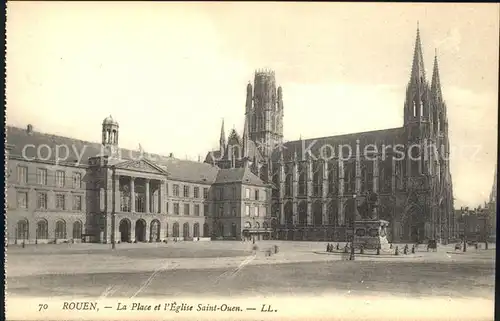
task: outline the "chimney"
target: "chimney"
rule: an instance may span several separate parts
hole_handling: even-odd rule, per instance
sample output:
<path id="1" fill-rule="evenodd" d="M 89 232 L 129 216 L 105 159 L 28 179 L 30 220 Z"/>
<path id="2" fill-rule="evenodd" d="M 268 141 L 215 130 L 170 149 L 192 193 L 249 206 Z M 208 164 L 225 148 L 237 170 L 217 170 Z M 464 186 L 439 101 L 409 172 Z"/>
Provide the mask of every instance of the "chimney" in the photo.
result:
<path id="1" fill-rule="evenodd" d="M 172 152 L 171 154 L 170 152 L 169 157 L 172 158 L 174 157 Z"/>
<path id="2" fill-rule="evenodd" d="M 31 135 L 33 132 L 33 126 L 30 124 L 28 124 L 27 127 L 27 131 L 28 135 Z"/>

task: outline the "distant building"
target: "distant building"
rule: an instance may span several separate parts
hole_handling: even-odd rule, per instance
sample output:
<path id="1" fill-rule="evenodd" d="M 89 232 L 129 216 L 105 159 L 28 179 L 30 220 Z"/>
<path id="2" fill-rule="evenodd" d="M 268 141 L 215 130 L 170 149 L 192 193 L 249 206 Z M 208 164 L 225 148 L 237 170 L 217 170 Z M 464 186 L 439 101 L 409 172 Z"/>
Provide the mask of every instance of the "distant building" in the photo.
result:
<path id="1" fill-rule="evenodd" d="M 244 128 L 242 137 L 233 129 L 226 140 L 223 123 L 219 141 L 220 149 L 208 152 L 205 162 L 224 168 L 250 167 L 252 171 L 264 181 L 272 183 L 273 189 L 271 208 L 271 216 L 278 221 L 277 238 L 289 240 L 346 240 L 352 229 L 352 222 L 360 217 L 357 209 L 365 200 L 368 192 L 378 193 L 378 217 L 390 222 L 390 238 L 394 241 L 413 241 L 429 239 L 448 240 L 456 236 L 453 206 L 453 188 L 449 160 L 450 149 L 447 108 L 442 95 L 437 56 L 435 58 L 431 84 L 427 81 L 424 66 L 420 34 L 417 30 L 412 67 L 403 105 L 404 113 L 403 127 L 344 135 L 285 142 L 283 138 L 284 108 L 282 87 L 276 85 L 275 72 L 266 70 L 255 72 L 253 87 L 249 82 L 247 86 Z M 348 145 L 353 153 L 350 158 L 341 159 L 337 152 L 342 145 Z M 383 146 L 401 146 L 404 154 L 413 156 L 399 159 L 394 149 L 383 150 Z M 376 145 L 377 151 L 362 152 L 367 145 Z M 438 148 L 426 154 L 422 150 L 431 145 Z"/>

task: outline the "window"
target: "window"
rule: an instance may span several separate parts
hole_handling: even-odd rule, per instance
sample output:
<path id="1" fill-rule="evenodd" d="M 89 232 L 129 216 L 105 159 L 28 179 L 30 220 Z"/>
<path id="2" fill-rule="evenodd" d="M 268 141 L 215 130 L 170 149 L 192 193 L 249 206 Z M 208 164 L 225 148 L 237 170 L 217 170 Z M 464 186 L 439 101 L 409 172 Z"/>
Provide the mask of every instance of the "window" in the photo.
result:
<path id="1" fill-rule="evenodd" d="M 259 190 L 255 190 L 254 194 L 255 198 L 255 200 L 259 200 Z"/>
<path id="2" fill-rule="evenodd" d="M 222 205 L 219 209 L 219 217 L 223 217 L 224 215 L 224 208 Z"/>
<path id="3" fill-rule="evenodd" d="M 218 197 L 218 200 L 223 200 L 224 195 L 222 194 L 224 194 L 223 191 L 224 191 L 223 187 L 219 188 L 217 190 Z"/>
<path id="4" fill-rule="evenodd" d="M 266 217 L 267 215 L 267 207 L 264 206 L 262 209 L 262 216 Z"/>
<path id="5" fill-rule="evenodd" d="M 250 206 L 248 205 L 246 205 L 245 210 L 246 216 L 250 216 Z"/>
<path id="6" fill-rule="evenodd" d="M 17 225 L 16 238 L 18 239 L 22 239 L 24 240 L 29 238 L 29 224 L 27 220 L 23 219 L 23 220 L 18 221 Z"/>
<path id="7" fill-rule="evenodd" d="M 189 194 L 190 190 L 189 186 L 184 186 L 184 190 L 183 191 L 184 197 L 187 197 L 185 198 L 189 197 Z"/>
<path id="8" fill-rule="evenodd" d="M 175 196 L 179 196 L 179 185 L 175 184 L 173 186 L 173 195 Z"/>
<path id="9" fill-rule="evenodd" d="M 65 195 L 63 194 L 56 194 L 56 209 L 64 210 L 65 208 Z"/>
<path id="10" fill-rule="evenodd" d="M 235 207 L 234 206 L 231 210 L 231 214 L 234 218 L 235 217 L 237 216 L 237 212 Z"/>
<path id="11" fill-rule="evenodd" d="M 26 192 L 18 192 L 17 195 L 17 200 L 18 208 L 27 208 L 27 203 L 28 193 Z"/>
<path id="12" fill-rule="evenodd" d="M 259 208 L 257 205 L 254 209 L 254 216 L 257 217 L 259 216 Z"/>
<path id="13" fill-rule="evenodd" d="M 43 185 L 47 185 L 47 170 L 45 169 L 37 169 L 37 184 Z"/>
<path id="14" fill-rule="evenodd" d="M 175 215 L 179 215 L 179 203 L 174 203 L 174 213 Z"/>
<path id="15" fill-rule="evenodd" d="M 204 204 L 204 216 L 209 216 L 209 206 L 208 204 Z"/>
<path id="16" fill-rule="evenodd" d="M 17 169 L 17 180 L 19 184 L 26 184 L 28 183 L 27 168 L 28 167 L 18 166 Z"/>
<path id="17" fill-rule="evenodd" d="M 265 190 L 262 194 L 262 201 L 266 201 L 267 199 L 266 195 L 266 191 Z"/>
<path id="18" fill-rule="evenodd" d="M 195 204 L 194 207 L 194 215 L 196 216 L 200 216 L 200 206 L 199 204 Z"/>
<path id="19" fill-rule="evenodd" d="M 248 188 L 246 188 L 246 199 L 250 199 L 250 189 Z"/>
<path id="20" fill-rule="evenodd" d="M 47 193 L 43 192 L 38 192 L 37 195 L 37 209 L 47 209 Z"/>
<path id="21" fill-rule="evenodd" d="M 169 202 L 166 202 L 166 213 L 170 213 L 169 210 L 170 210 L 169 207 Z"/>
<path id="22" fill-rule="evenodd" d="M 74 173 L 73 176 L 73 188 L 81 188 L 81 173 Z"/>
<path id="23" fill-rule="evenodd" d="M 65 172 L 63 171 L 56 171 L 56 178 L 55 176 L 56 182 L 56 187 L 64 187 L 65 179 Z"/>
<path id="24" fill-rule="evenodd" d="M 204 188 L 203 191 L 203 195 L 204 199 L 208 199 L 209 191 L 209 189 L 208 188 Z"/>
<path id="25" fill-rule="evenodd" d="M 184 215 L 190 215 L 190 204 L 184 204 Z"/>
<path id="26" fill-rule="evenodd" d="M 73 198 L 73 210 L 81 210 L 81 205 L 82 197 L 79 195 L 74 195 Z"/>
<path id="27" fill-rule="evenodd" d="M 194 198 L 199 198 L 199 187 L 194 187 L 194 191 L 193 189 L 194 194 Z"/>

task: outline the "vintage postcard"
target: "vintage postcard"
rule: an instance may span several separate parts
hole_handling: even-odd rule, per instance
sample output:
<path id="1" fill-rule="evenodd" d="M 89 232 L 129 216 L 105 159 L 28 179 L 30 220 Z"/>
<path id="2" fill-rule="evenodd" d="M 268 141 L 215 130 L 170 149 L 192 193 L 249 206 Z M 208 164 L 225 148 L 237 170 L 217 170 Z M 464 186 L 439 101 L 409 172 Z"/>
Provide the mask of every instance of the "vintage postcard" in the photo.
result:
<path id="1" fill-rule="evenodd" d="M 325 3 L 297 2 L 22 2 L 8 2 L 6 30 L 6 231 L 6 320 L 493 320 L 496 246 L 497 141 L 499 46 L 499 4 Z"/>

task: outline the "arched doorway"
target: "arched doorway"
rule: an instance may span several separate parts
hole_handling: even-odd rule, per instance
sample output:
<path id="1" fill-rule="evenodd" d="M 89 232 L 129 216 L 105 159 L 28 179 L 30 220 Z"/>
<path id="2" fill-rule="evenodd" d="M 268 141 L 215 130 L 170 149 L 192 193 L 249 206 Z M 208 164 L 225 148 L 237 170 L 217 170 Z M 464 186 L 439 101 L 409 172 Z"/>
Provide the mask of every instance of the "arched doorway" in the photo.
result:
<path id="1" fill-rule="evenodd" d="M 183 224 L 183 236 L 184 238 L 188 238 L 190 237 L 189 224 L 189 222 L 188 224 L 187 222 Z"/>
<path id="2" fill-rule="evenodd" d="M 160 242 L 160 222 L 156 219 L 152 221 L 150 227 L 150 242 Z"/>
<path id="3" fill-rule="evenodd" d="M 55 238 L 58 239 L 66 239 L 66 222 L 62 220 L 58 220 L 56 223 L 55 234 Z"/>
<path id="4" fill-rule="evenodd" d="M 81 239 L 82 237 L 82 223 L 79 221 L 75 221 L 73 224 L 73 229 L 72 233 L 73 235 L 73 239 Z"/>
<path id="5" fill-rule="evenodd" d="M 210 233 L 209 235 L 209 227 L 208 223 L 204 223 L 203 228 L 203 236 L 205 237 L 209 237 Z"/>
<path id="6" fill-rule="evenodd" d="M 130 242 L 131 238 L 131 222 L 127 219 L 122 219 L 119 224 L 120 240 L 122 242 Z"/>
<path id="7" fill-rule="evenodd" d="M 172 236 L 175 237 L 179 237 L 179 223 L 177 222 L 176 221 L 173 225 Z"/>
<path id="8" fill-rule="evenodd" d="M 43 219 L 37 222 L 37 229 L 36 233 L 37 239 L 48 239 L 48 224 L 46 220 L 44 219 Z"/>
<path id="9" fill-rule="evenodd" d="M 146 240 L 146 222 L 142 219 L 140 219 L 136 221 L 135 230 L 135 240 L 138 242 L 145 242 Z"/>
<path id="10" fill-rule="evenodd" d="M 200 237 L 199 230 L 199 223 L 195 223 L 193 227 L 193 237 L 197 237 L 196 238 Z"/>

